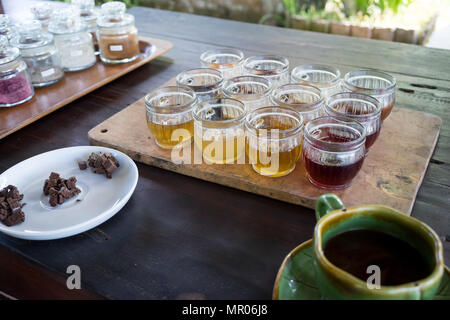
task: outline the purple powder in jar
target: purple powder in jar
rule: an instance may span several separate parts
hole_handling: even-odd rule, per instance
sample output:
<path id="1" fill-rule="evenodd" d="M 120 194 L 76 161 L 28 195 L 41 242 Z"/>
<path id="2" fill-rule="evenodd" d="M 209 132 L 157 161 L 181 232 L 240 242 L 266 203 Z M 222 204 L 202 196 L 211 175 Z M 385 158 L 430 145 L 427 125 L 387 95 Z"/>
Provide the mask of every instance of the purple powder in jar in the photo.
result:
<path id="1" fill-rule="evenodd" d="M 0 80 L 0 104 L 10 104 L 18 102 L 27 98 L 32 94 L 32 90 L 31 86 L 29 82 L 25 77 L 21 76 L 17 76 L 12 78 Z"/>

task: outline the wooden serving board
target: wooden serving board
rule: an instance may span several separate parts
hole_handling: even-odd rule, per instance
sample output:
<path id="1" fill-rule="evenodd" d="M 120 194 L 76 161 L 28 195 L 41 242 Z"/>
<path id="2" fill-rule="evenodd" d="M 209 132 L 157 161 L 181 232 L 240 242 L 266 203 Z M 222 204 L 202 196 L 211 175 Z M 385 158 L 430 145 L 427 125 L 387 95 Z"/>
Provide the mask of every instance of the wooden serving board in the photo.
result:
<path id="1" fill-rule="evenodd" d="M 380 204 L 390 206 L 410 215 L 417 193 L 438 138 L 442 122 L 439 117 L 426 113 L 400 108 L 394 108 L 390 116 L 384 123 L 379 137 L 366 158 L 362 168 L 350 187 L 344 190 L 334 191 L 348 207 L 365 204 Z M 303 162 L 299 161 L 294 171 L 287 176 L 276 178 L 263 177 L 255 172 L 249 164 L 216 165 L 198 164 L 174 164 L 171 160 L 171 151 L 162 149 L 157 146 L 147 126 L 146 122 L 144 97 L 89 131 L 88 135 L 91 144 L 114 148 L 127 154 L 136 161 L 212 182 L 314 209 L 316 199 L 322 194 L 330 192 L 315 187 L 307 179 Z M 167 84 L 174 84 L 173 80 Z M 191 150 L 195 147 L 192 143 Z"/>
<path id="2" fill-rule="evenodd" d="M 26 103 L 12 107 L 4 108 L 0 108 L 0 139 L 20 129 L 54 111 L 106 84 L 156 58 L 170 50 L 174 46 L 171 42 L 164 40 L 145 37 L 139 37 L 139 44 L 141 53 L 140 57 L 130 63 L 110 65 L 102 63 L 97 56 L 97 63 L 92 67 L 85 70 L 74 72 L 66 72 L 63 79 L 56 84 L 41 88 L 35 88 L 35 96 Z"/>

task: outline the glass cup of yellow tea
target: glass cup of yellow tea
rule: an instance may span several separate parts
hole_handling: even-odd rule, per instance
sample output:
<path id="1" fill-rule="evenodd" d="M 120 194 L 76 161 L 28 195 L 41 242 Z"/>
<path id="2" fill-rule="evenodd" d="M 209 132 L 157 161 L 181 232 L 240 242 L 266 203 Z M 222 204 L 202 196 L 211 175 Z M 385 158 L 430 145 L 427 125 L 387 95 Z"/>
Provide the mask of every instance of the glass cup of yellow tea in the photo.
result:
<path id="1" fill-rule="evenodd" d="M 303 136 L 303 117 L 296 111 L 290 108 L 284 107 L 263 107 L 255 110 L 248 114 L 245 121 L 246 139 L 246 151 L 250 162 L 254 170 L 261 175 L 271 177 L 279 177 L 287 175 L 295 169 L 296 163 L 300 159 Z"/>
<path id="2" fill-rule="evenodd" d="M 245 143 L 244 124 L 246 113 L 246 108 L 244 104 L 238 100 L 226 98 L 220 98 L 201 102 L 193 109 L 194 125 L 194 144 L 201 153 L 204 160 L 207 164 L 222 164 L 239 163 L 239 159 L 245 161 Z"/>
<path id="3" fill-rule="evenodd" d="M 193 128 L 194 128 L 192 111 L 197 102 L 197 98 L 195 92 L 189 88 L 180 86 L 168 86 L 156 90 L 146 95 L 145 99 L 147 122 L 149 128 L 158 146 L 165 149 L 172 149 L 184 146 L 191 143 L 193 135 Z"/>

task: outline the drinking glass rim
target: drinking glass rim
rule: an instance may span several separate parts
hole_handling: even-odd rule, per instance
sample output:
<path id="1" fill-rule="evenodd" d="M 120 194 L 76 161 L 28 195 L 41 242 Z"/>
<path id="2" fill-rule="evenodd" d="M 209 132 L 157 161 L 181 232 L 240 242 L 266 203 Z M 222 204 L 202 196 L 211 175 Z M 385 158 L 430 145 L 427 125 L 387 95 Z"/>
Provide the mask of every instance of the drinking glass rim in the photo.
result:
<path id="1" fill-rule="evenodd" d="M 272 60 L 281 62 L 284 64 L 281 69 L 277 69 L 273 71 L 279 71 L 277 72 L 278 73 L 266 75 L 269 76 L 273 76 L 289 71 L 289 60 L 286 58 L 282 56 L 269 54 L 270 55 L 259 55 L 251 56 L 245 59 L 243 66 L 244 70 L 249 71 L 251 71 L 256 70 L 248 66 L 248 63 L 252 60 L 258 60 L 256 59 L 263 60 Z"/>
<path id="2" fill-rule="evenodd" d="M 282 85 L 272 90 L 271 95 L 272 102 L 284 107 L 286 106 L 289 107 L 293 106 L 296 107 L 306 108 L 308 110 L 300 111 L 296 111 L 300 113 L 306 113 L 314 111 L 322 106 L 325 100 L 323 95 L 320 89 L 312 85 L 306 84 L 301 84 L 297 83 L 295 84 L 288 84 Z M 311 103 L 307 103 L 303 104 L 299 103 L 287 103 L 283 102 L 277 97 L 275 95 L 279 91 L 283 89 L 287 89 L 289 87 L 296 87 L 309 89 L 313 89 L 318 91 L 319 100 Z"/>
<path id="3" fill-rule="evenodd" d="M 167 114 L 177 114 L 182 113 L 186 111 L 190 111 L 190 109 L 194 106 L 197 101 L 197 96 L 195 92 L 190 88 L 186 86 L 168 86 L 164 87 L 161 87 L 147 94 L 144 99 L 145 104 L 147 111 L 151 111 L 156 113 Z M 151 105 L 150 100 L 154 98 L 159 94 L 168 93 L 183 93 L 190 96 L 189 101 L 177 105 L 173 104 L 164 106 L 157 106 Z M 175 112 L 157 112 L 162 110 L 165 108 L 175 109 Z"/>
<path id="4" fill-rule="evenodd" d="M 244 75 L 240 76 L 234 77 L 225 81 L 224 82 L 222 88 L 223 92 L 228 96 L 243 95 L 252 96 L 261 95 L 265 97 L 265 96 L 269 95 L 272 90 L 272 82 L 266 78 L 262 77 L 263 76 L 249 75 Z M 262 86 L 266 86 L 263 93 L 253 93 L 249 94 L 241 93 L 235 93 L 228 90 L 229 87 L 233 85 L 242 84 L 246 84 L 250 82 L 256 82 L 256 83 L 261 85 Z M 236 82 L 232 80 L 237 80 L 246 79 L 244 78 L 249 78 L 249 80 L 240 82 Z"/>
<path id="5" fill-rule="evenodd" d="M 303 130 L 304 124 L 304 119 L 302 115 L 297 111 L 292 108 L 287 107 L 275 106 L 267 106 L 259 108 L 253 110 L 247 114 L 245 122 L 245 127 L 247 131 L 259 138 L 264 138 L 257 134 L 258 130 L 262 130 L 257 128 L 251 124 L 251 116 L 256 116 L 259 112 L 268 111 L 267 113 L 262 113 L 259 115 L 276 114 L 276 113 L 281 114 L 284 112 L 285 117 L 295 118 L 293 117 L 297 116 L 296 121 L 298 121 L 298 125 L 288 129 L 264 129 L 269 131 L 273 130 L 277 130 L 280 134 L 279 140 L 292 136 Z M 265 138 L 269 140 L 274 139 L 267 135 Z M 291 114 L 286 113 L 290 112 Z"/>
<path id="6" fill-rule="evenodd" d="M 247 114 L 247 108 L 246 108 L 244 103 L 236 99 L 228 98 L 218 98 L 214 99 L 211 99 L 203 101 L 199 103 L 194 107 L 193 112 L 193 116 L 196 121 L 204 122 L 208 123 L 227 124 L 235 122 L 239 122 L 244 119 Z M 199 112 L 204 110 L 206 108 L 206 104 L 210 103 L 214 101 L 218 102 L 219 101 L 225 101 L 225 100 L 230 102 L 237 103 L 237 105 L 233 106 L 234 107 L 238 108 L 238 104 L 239 106 L 240 104 L 242 112 L 238 117 L 230 119 L 222 120 L 209 120 L 201 118 L 198 114 Z M 216 103 L 219 104 L 225 104 L 230 106 L 233 104 L 225 103 Z"/>
<path id="7" fill-rule="evenodd" d="M 222 74 L 219 70 L 211 68 L 193 68 L 180 72 L 176 77 L 176 81 L 178 86 L 184 86 L 190 88 L 195 88 L 194 91 L 197 92 L 195 89 L 199 89 L 201 94 L 202 93 L 206 93 L 212 91 L 217 88 L 214 87 L 221 87 L 222 84 L 224 80 Z M 215 75 L 213 76 L 218 76 L 218 81 L 212 84 L 204 85 L 189 85 L 182 83 L 181 82 L 181 77 L 188 74 L 194 71 L 205 71 L 205 73 L 209 73 Z M 195 76 L 197 75 L 192 75 Z"/>
<path id="8" fill-rule="evenodd" d="M 317 146 L 340 147 L 348 147 L 349 149 L 344 151 L 350 151 L 356 149 L 365 144 L 366 134 L 366 130 L 364 126 L 359 122 L 350 118 L 346 117 L 336 116 L 323 116 L 315 119 L 311 120 L 305 125 L 304 134 L 304 138 L 310 142 L 315 148 L 329 152 L 345 152 L 342 150 L 331 150 L 323 149 Z M 320 120 L 324 120 L 327 119 L 337 121 L 336 125 L 337 124 L 352 123 L 358 127 L 359 127 L 361 134 L 357 139 L 351 141 L 343 142 L 334 142 L 324 141 L 317 139 L 311 135 L 310 131 L 316 127 L 313 127 L 314 123 Z M 357 130 L 356 128 L 353 129 Z"/>
<path id="9" fill-rule="evenodd" d="M 359 119 L 356 121 L 365 122 L 378 118 L 380 118 L 382 109 L 381 104 L 379 100 L 367 94 L 351 92 L 342 92 L 333 95 L 327 98 L 325 104 L 325 111 L 331 116 L 333 116 L 329 113 L 335 113 L 342 117 L 347 117 L 353 119 Z M 375 111 L 367 114 L 347 114 L 333 108 L 330 104 L 342 101 L 356 101 L 358 100 L 363 101 L 366 103 L 374 105 L 376 109 Z"/>
<path id="10" fill-rule="evenodd" d="M 360 69 L 358 70 L 354 70 L 346 73 L 343 80 L 344 84 L 352 90 L 356 90 L 373 95 L 382 95 L 391 94 L 395 89 L 397 84 L 395 77 L 394 77 L 387 73 L 379 70 L 371 69 Z M 356 76 L 355 73 L 361 73 L 361 75 L 357 76 L 359 78 L 370 76 L 378 77 L 390 83 L 389 87 L 376 89 L 374 88 L 369 88 L 355 85 L 351 82 L 351 78 L 357 77 Z"/>
<path id="11" fill-rule="evenodd" d="M 235 66 L 240 64 L 243 62 L 244 58 L 244 54 L 241 50 L 233 48 L 219 48 L 215 49 L 207 50 L 200 55 L 200 61 L 206 64 L 211 64 L 211 62 L 207 60 L 208 55 L 219 54 L 221 50 L 226 51 L 230 51 L 227 53 L 235 54 L 240 58 Z M 228 52 L 223 52 L 226 53 Z"/>
<path id="12" fill-rule="evenodd" d="M 291 72 L 291 80 L 293 76 L 294 77 L 297 78 L 296 76 L 296 72 L 300 70 L 306 70 L 304 71 L 310 70 L 319 69 L 331 72 L 335 75 L 335 78 L 330 81 L 320 81 L 298 80 L 294 80 L 297 81 L 304 81 L 309 83 L 318 84 L 317 87 L 331 87 L 339 83 L 341 79 L 341 77 L 340 79 L 341 74 L 340 70 L 335 67 L 330 65 L 320 64 L 306 64 L 304 65 L 300 65 L 295 67 Z"/>

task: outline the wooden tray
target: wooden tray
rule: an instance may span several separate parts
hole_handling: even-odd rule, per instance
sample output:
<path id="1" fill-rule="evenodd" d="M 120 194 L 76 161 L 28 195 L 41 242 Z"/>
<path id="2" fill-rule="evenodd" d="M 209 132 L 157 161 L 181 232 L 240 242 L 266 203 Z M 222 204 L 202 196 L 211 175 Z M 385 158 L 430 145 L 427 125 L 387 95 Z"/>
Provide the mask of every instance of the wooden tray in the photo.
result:
<path id="1" fill-rule="evenodd" d="M 429 161 L 437 141 L 442 121 L 439 117 L 426 113 L 400 108 L 394 108 L 392 113 L 384 123 L 379 138 L 370 151 L 361 170 L 349 188 L 335 192 L 347 206 L 366 204 L 381 204 L 390 206 L 410 215 L 418 189 L 422 181 Z M 303 162 L 299 161 L 294 171 L 285 177 L 275 178 L 264 177 L 256 173 L 249 164 L 217 165 L 176 165 L 170 159 L 171 152 L 158 147 L 150 133 L 146 123 L 144 98 L 142 98 L 89 131 L 88 135 L 91 144 L 110 147 L 122 151 L 137 161 L 190 176 L 287 202 L 314 208 L 317 197 L 327 192 L 312 185 L 306 178 Z M 173 80 L 167 84 L 174 84 Z"/>
<path id="2" fill-rule="evenodd" d="M 51 86 L 35 89 L 35 96 L 29 101 L 20 105 L 8 108 L 0 108 L 0 139 L 20 129 L 54 111 L 133 70 L 154 59 L 170 50 L 174 46 L 171 42 L 163 40 L 144 37 L 140 37 L 139 42 L 141 53 L 140 57 L 134 61 L 126 64 L 108 65 L 101 62 L 99 58 L 97 64 L 88 69 L 76 72 L 67 72 L 61 81 Z"/>

